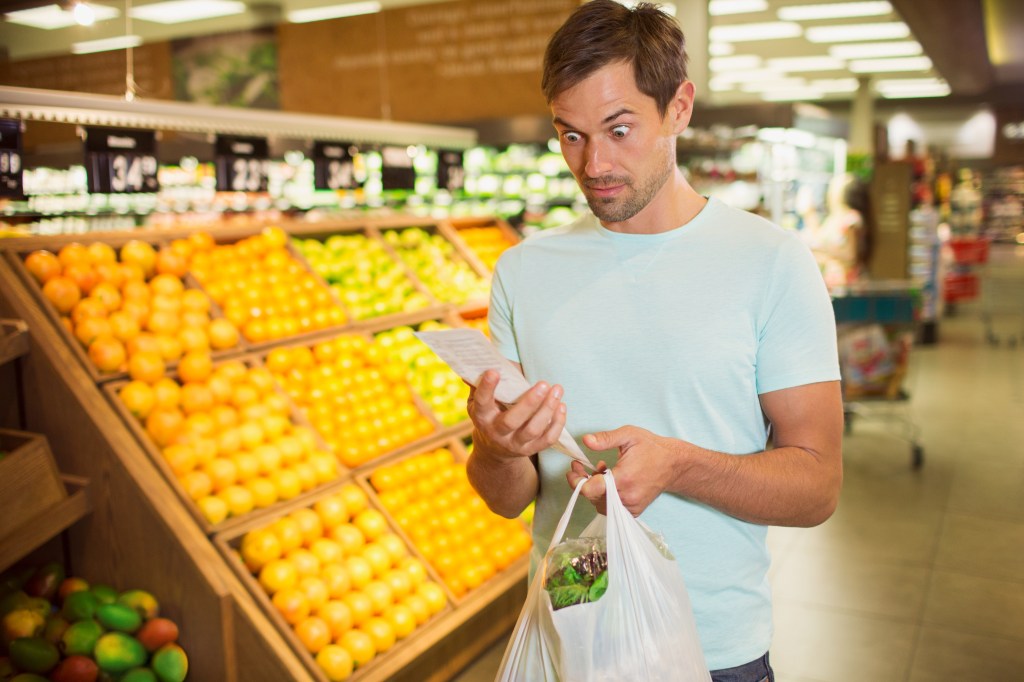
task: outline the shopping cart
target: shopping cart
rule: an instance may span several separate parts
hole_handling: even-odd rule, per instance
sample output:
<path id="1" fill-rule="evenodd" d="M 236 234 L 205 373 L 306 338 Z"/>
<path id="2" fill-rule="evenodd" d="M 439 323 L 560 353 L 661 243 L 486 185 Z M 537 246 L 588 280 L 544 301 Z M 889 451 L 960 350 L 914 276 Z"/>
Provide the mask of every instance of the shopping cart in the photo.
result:
<path id="1" fill-rule="evenodd" d="M 890 430 L 891 435 L 906 441 L 911 447 L 911 465 L 915 470 L 923 465 L 924 452 L 919 440 L 920 430 L 911 415 L 909 394 L 905 386 L 920 301 L 919 292 L 909 281 L 869 281 L 832 291 L 832 301 L 837 324 L 846 434 L 851 432 L 855 419 L 877 419 L 895 428 Z"/>
<path id="2" fill-rule="evenodd" d="M 985 337 L 989 344 L 998 347 L 1004 340 L 1010 348 L 1016 347 L 1018 343 L 1024 344 L 1024 245 L 1006 244 L 994 244 L 989 260 L 981 271 L 981 316 L 984 327 Z"/>

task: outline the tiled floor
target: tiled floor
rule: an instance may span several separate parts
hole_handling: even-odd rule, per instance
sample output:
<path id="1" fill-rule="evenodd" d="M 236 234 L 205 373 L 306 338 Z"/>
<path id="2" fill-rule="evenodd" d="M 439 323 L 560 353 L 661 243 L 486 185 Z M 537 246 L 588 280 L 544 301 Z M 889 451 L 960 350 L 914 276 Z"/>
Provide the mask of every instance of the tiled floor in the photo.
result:
<path id="1" fill-rule="evenodd" d="M 912 400 L 883 406 L 880 414 L 855 419 L 844 446 L 845 482 L 840 506 L 832 519 L 814 529 L 772 529 L 769 536 L 774 556 L 772 574 L 776 605 L 776 634 L 771 653 L 778 682 L 1007 682 L 1024 679 L 1024 337 L 1015 348 L 987 345 L 977 308 L 961 308 L 956 316 L 942 320 L 939 344 L 914 348 L 907 384 Z M 502 640 L 457 678 L 457 682 L 493 681 L 505 644 Z M 895 437 L 907 415 L 919 428 L 926 461 L 919 471 L 911 471 L 909 445 Z"/>

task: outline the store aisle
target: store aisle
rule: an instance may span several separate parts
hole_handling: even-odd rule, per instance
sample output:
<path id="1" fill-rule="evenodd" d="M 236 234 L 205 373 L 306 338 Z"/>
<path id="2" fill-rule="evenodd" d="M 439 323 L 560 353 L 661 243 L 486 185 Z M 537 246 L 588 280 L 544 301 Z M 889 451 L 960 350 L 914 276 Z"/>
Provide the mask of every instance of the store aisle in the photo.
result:
<path id="1" fill-rule="evenodd" d="M 977 312 L 965 309 L 957 317 L 943 320 L 939 345 L 914 348 L 907 385 L 912 400 L 890 405 L 871 418 L 856 419 L 845 443 L 845 486 L 838 511 L 828 522 L 814 529 L 771 529 L 773 560 L 772 577 L 776 600 L 776 640 L 771 654 L 778 682 L 923 682 L 939 679 L 976 682 L 1004 682 L 1019 678 L 1024 667 L 1024 348 L 989 347 Z M 457 682 L 491 682 L 506 644 L 502 640 L 457 678 Z M 907 414 L 919 428 L 926 459 L 922 470 L 911 471 L 909 445 L 896 437 Z"/>

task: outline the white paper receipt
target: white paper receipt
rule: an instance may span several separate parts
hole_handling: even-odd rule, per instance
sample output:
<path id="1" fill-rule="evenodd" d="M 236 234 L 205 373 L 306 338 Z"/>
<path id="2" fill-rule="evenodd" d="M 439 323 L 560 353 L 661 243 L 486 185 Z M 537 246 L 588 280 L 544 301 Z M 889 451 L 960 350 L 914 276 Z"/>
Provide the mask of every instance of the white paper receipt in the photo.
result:
<path id="1" fill-rule="evenodd" d="M 500 354 L 483 333 L 475 329 L 451 329 L 438 331 L 416 332 L 416 336 L 425 343 L 464 380 L 475 387 L 486 370 L 497 370 L 501 378 L 495 392 L 496 399 L 505 404 L 513 404 L 532 386 L 513 363 Z M 579 461 L 591 471 L 594 467 L 570 434 L 563 428 L 558 440 L 552 447 L 575 460 Z"/>

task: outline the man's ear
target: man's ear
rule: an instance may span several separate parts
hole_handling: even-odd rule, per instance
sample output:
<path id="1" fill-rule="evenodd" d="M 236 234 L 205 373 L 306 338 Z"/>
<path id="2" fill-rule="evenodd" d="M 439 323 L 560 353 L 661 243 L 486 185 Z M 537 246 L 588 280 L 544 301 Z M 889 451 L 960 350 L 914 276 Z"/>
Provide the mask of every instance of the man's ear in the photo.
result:
<path id="1" fill-rule="evenodd" d="M 691 80 L 684 80 L 679 86 L 668 107 L 667 116 L 670 120 L 674 134 L 679 136 L 688 126 L 692 115 L 695 96 L 695 86 Z"/>

